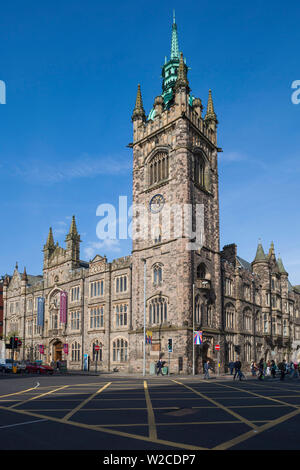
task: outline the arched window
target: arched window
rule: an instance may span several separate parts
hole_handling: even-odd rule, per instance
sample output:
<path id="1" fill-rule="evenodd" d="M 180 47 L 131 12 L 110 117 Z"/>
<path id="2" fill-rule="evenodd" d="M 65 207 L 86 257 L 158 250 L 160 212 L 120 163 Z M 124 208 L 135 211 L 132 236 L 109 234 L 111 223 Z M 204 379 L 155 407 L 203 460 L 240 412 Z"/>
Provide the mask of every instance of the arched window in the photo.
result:
<path id="1" fill-rule="evenodd" d="M 148 180 L 150 186 L 158 183 L 165 180 L 169 178 L 169 166 L 168 155 L 164 152 L 158 152 L 150 161 L 148 165 Z"/>
<path id="2" fill-rule="evenodd" d="M 231 304 L 227 304 L 225 307 L 225 322 L 226 328 L 230 329 L 234 329 L 236 325 L 235 324 L 235 310 L 233 305 Z"/>
<path id="3" fill-rule="evenodd" d="M 284 336 L 288 336 L 288 326 L 287 321 L 285 318 L 283 321 L 283 334 Z"/>
<path id="4" fill-rule="evenodd" d="M 205 187 L 205 161 L 202 155 L 200 154 L 195 154 L 194 157 L 194 182 L 199 185 L 203 187 Z"/>
<path id="5" fill-rule="evenodd" d="M 155 297 L 150 301 L 148 309 L 149 309 L 149 324 L 161 324 L 167 322 L 167 301 L 165 298 L 159 297 Z"/>
<path id="6" fill-rule="evenodd" d="M 80 361 L 80 351 L 81 347 L 80 344 L 75 341 L 72 345 L 71 349 L 71 353 L 72 361 Z"/>
<path id="7" fill-rule="evenodd" d="M 113 361 L 116 362 L 127 362 L 128 358 L 128 343 L 125 339 L 121 338 L 118 338 L 113 341 Z"/>
<path id="8" fill-rule="evenodd" d="M 206 277 L 206 267 L 204 263 L 202 263 L 198 265 L 197 270 L 197 279 L 205 279 Z"/>
<path id="9" fill-rule="evenodd" d="M 195 324 L 201 324 L 202 322 L 202 304 L 200 296 L 198 296 L 196 297 L 195 306 L 195 319 L 194 317 Z"/>
<path id="10" fill-rule="evenodd" d="M 155 264 L 153 267 L 153 284 L 157 286 L 157 285 L 161 285 L 162 281 L 162 265 L 160 264 Z"/>
<path id="11" fill-rule="evenodd" d="M 250 310 L 245 310 L 244 313 L 244 330 L 248 331 L 252 331 L 253 328 L 252 323 L 252 315 Z"/>
<path id="12" fill-rule="evenodd" d="M 245 360 L 246 362 L 250 362 L 251 360 L 251 346 L 250 342 L 246 342 L 245 347 Z"/>

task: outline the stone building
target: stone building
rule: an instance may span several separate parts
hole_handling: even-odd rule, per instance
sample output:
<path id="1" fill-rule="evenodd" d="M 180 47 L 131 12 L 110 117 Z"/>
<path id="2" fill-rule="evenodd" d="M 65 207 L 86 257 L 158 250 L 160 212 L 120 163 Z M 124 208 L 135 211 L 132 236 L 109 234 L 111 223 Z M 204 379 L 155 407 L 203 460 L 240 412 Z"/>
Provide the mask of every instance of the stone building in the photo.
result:
<path id="1" fill-rule="evenodd" d="M 55 244 L 51 228 L 44 249 L 43 276 L 28 276 L 25 269 L 22 275 L 16 266 L 13 275 L 5 277 L 4 288 L 5 336 L 15 333 L 24 341 L 18 353 L 20 358 L 42 359 L 48 362 L 66 359 L 69 368 L 83 369 L 87 356 L 91 368 L 96 367 L 95 345 L 99 347 L 97 362 L 102 370 L 143 371 L 145 350 L 147 373 L 160 356 L 169 363 L 171 372 L 191 373 L 193 369 L 193 331 L 202 331 L 203 343 L 194 347 L 194 361 L 196 373 L 202 371 L 202 361 L 208 356 L 213 363 L 220 363 L 222 371 L 228 362 L 239 357 L 245 364 L 263 357 L 269 359 L 300 359 L 297 352 L 300 345 L 300 288 L 291 285 L 281 259 L 276 259 L 273 243 L 267 256 L 260 242 L 252 264 L 238 256 L 236 244 L 220 247 L 218 169 L 217 118 L 210 89 L 204 116 L 201 99 L 192 96 L 187 75 L 188 69 L 183 54 L 179 52 L 177 26 L 174 19 L 172 27 L 171 57 L 162 68 L 162 93 L 155 98 L 153 107 L 147 118 L 143 105 L 140 85 L 138 89 L 135 107 L 133 111 L 133 142 L 129 145 L 133 150 L 133 203 L 151 217 L 149 234 L 144 223 L 139 222 L 139 210 L 134 214 L 135 232 L 131 255 L 111 262 L 99 255 L 89 262 L 80 260 L 80 239 L 74 216 L 63 248 Z M 191 245 L 196 237 L 179 230 L 183 214 L 184 222 L 189 217 L 180 209 L 191 206 L 190 220 L 193 234 L 197 232 L 198 214 L 195 207 L 202 207 L 201 244 Z M 67 293 L 67 318 L 61 322 L 60 305 L 62 291 Z M 38 299 L 44 299 L 43 327 L 38 322 Z M 169 222 L 169 235 L 165 236 L 166 208 L 171 208 Z M 150 341 L 144 346 L 144 320 Z M 168 353 L 168 342 L 172 339 L 172 353 Z M 216 343 L 220 345 L 220 354 L 215 349 Z"/>

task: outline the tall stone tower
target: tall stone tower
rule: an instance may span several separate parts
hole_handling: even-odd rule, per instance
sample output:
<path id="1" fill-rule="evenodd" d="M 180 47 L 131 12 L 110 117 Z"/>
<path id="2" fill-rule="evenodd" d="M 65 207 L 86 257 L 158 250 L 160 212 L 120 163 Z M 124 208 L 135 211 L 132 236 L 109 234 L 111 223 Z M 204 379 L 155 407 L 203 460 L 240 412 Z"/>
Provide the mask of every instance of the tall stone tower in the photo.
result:
<path id="1" fill-rule="evenodd" d="M 187 75 L 188 69 L 183 54 L 179 52 L 177 26 L 174 17 L 172 28 L 171 55 L 162 68 L 162 93 L 155 98 L 153 107 L 147 118 L 143 106 L 140 84 L 137 93 L 136 102 L 132 117 L 133 125 L 133 183 L 134 223 L 132 263 L 132 339 L 130 343 L 130 370 L 142 370 L 144 362 L 144 315 L 148 336 L 152 337 L 152 343 L 146 343 L 146 372 L 149 372 L 150 364 L 157 361 L 159 357 L 170 364 L 171 371 L 189 373 L 193 366 L 192 342 L 193 334 L 193 308 L 195 330 L 203 331 L 204 346 L 196 346 L 195 369 L 202 370 L 202 359 L 209 357 L 215 361 L 214 345 L 219 339 L 221 320 L 220 254 L 219 243 L 219 213 L 217 147 L 217 119 L 214 109 L 211 91 L 209 91 L 206 115 L 202 116 L 203 107 L 200 99 L 191 94 Z M 172 353 L 167 352 L 170 338 L 172 342 Z M 194 235 L 202 228 L 202 239 Z M 191 233 L 188 229 L 189 214 L 191 214 Z"/>

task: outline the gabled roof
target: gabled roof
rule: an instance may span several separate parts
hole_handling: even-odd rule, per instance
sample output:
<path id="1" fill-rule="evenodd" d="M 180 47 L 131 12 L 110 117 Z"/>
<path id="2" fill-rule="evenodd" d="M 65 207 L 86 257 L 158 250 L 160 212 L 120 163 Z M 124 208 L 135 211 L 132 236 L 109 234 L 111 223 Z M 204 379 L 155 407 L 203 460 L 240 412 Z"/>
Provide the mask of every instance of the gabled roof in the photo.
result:
<path id="1" fill-rule="evenodd" d="M 237 255 L 237 260 L 240 264 L 242 268 L 251 272 L 253 271 L 250 263 L 242 258 L 238 256 Z"/>

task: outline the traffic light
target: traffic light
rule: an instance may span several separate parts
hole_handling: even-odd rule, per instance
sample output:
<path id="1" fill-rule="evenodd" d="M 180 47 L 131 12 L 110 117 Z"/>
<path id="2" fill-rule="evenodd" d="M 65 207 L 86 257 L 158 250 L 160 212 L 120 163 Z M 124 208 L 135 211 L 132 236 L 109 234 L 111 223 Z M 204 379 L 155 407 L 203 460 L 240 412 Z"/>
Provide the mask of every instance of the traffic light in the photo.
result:
<path id="1" fill-rule="evenodd" d="M 173 348 L 172 350 L 172 338 L 169 338 L 168 341 L 168 352 L 172 352 Z"/>
<path id="2" fill-rule="evenodd" d="M 13 349 L 14 347 L 14 337 L 12 337 L 14 336 L 10 337 L 10 341 L 9 346 L 10 344 L 10 349 Z"/>
<path id="3" fill-rule="evenodd" d="M 19 342 L 18 337 L 14 337 L 14 349 L 17 349 L 18 347 L 18 340 Z"/>

